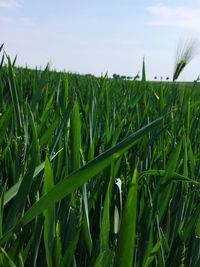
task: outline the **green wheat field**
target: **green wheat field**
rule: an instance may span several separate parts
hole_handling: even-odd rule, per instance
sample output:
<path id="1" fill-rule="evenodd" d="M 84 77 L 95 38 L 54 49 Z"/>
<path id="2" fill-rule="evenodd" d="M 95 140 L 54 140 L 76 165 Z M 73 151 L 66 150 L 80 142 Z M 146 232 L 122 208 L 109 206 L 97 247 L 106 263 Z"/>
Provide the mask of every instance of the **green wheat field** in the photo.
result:
<path id="1" fill-rule="evenodd" d="M 16 59 L 11 60 L 1 45 L 0 60 L 0 220 L 0 266 L 11 267 L 33 266 L 44 267 L 155 267 L 200 267 L 200 86 L 198 82 L 182 83 L 176 81 L 180 74 L 190 60 L 193 53 L 186 47 L 177 59 L 172 82 L 146 82 L 145 61 L 143 63 L 141 80 L 110 79 L 106 76 L 98 78 L 90 75 L 82 75 L 52 71 L 48 66 L 43 70 L 16 67 Z"/>

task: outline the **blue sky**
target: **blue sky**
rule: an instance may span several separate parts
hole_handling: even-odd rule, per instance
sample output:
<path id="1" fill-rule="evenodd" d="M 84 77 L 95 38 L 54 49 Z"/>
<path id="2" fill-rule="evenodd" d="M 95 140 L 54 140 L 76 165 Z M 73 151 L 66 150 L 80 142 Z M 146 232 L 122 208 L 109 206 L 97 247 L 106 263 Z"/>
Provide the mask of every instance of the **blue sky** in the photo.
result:
<path id="1" fill-rule="evenodd" d="M 17 65 L 23 65 L 43 67 L 50 61 L 52 68 L 81 73 L 91 73 L 99 76 L 107 72 L 110 76 L 114 73 L 133 76 L 141 69 L 143 55 L 146 61 L 147 78 L 152 80 L 154 76 L 162 77 L 172 76 L 177 45 L 180 39 L 197 38 L 200 34 L 200 1 L 191 0 L 187 1 L 160 1 L 142 0 L 138 1 L 124 0 L 91 0 L 55 1 L 37 0 L 33 1 L 17 0 L 0 0 L 0 43 L 5 43 L 5 49 L 13 57 L 18 54 Z M 180 80 L 194 80 L 200 73 L 200 55 L 199 53 L 181 75 Z"/>

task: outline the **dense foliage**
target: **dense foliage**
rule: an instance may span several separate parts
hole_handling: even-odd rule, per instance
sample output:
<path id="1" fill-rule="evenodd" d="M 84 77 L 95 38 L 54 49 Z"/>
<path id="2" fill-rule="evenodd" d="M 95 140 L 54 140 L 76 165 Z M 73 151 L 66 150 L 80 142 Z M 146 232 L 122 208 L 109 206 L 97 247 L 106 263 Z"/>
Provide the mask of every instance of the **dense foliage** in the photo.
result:
<path id="1" fill-rule="evenodd" d="M 146 82 L 144 64 L 142 81 L 133 81 L 122 80 L 53 72 L 48 67 L 43 71 L 18 68 L 5 56 L 0 66 L 0 171 L 1 184 L 0 205 L 0 266 L 70 266 L 90 267 L 97 266 L 107 267 L 114 266 L 122 267 L 135 266 L 139 267 L 156 266 L 187 266 L 196 267 L 200 266 L 200 194 L 199 188 L 200 164 L 200 89 L 197 83 L 190 84 L 158 82 Z"/>

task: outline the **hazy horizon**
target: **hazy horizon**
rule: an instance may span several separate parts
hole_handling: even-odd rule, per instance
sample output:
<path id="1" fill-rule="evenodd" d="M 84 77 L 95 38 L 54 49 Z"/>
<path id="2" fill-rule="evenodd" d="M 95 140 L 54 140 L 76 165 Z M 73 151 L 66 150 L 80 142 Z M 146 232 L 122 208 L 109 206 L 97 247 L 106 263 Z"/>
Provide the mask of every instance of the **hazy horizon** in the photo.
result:
<path id="1" fill-rule="evenodd" d="M 90 73 L 99 76 L 106 73 L 110 76 L 114 73 L 129 76 L 135 76 L 141 70 L 143 57 L 145 57 L 147 79 L 153 80 L 154 76 L 166 78 L 167 76 L 172 77 L 177 46 L 180 39 L 198 38 L 200 31 L 200 4 L 193 0 L 188 3 L 188 1 L 151 1 L 143 0 L 137 3 L 130 0 L 91 1 L 87 0 L 83 1 L 45 1 L 0 0 L 0 12 L 1 34 L 0 43 L 5 43 L 4 47 L 13 59 L 18 54 L 17 65 L 23 66 L 27 65 L 33 68 L 37 66 L 43 68 L 50 62 L 51 68 L 60 71 L 64 70 L 84 74 Z M 199 63 L 200 55 L 198 54 L 181 75 L 179 80 L 192 81 L 200 74 Z"/>

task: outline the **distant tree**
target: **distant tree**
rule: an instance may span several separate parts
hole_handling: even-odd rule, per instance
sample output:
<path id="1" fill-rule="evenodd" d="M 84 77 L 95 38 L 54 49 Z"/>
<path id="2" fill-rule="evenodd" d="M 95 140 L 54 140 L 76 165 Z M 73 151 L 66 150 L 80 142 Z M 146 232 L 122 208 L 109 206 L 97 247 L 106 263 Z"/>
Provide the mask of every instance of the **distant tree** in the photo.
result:
<path id="1" fill-rule="evenodd" d="M 120 75 L 119 75 L 115 73 L 113 75 L 113 79 L 120 79 Z"/>
<path id="2" fill-rule="evenodd" d="M 166 80 L 169 80 L 169 77 L 166 77 Z"/>
<path id="3" fill-rule="evenodd" d="M 84 77 L 86 77 L 90 78 L 95 77 L 95 76 L 89 73 L 84 75 L 86 76 Z"/>
<path id="4" fill-rule="evenodd" d="M 157 76 L 154 76 L 154 79 L 157 80 Z"/>

